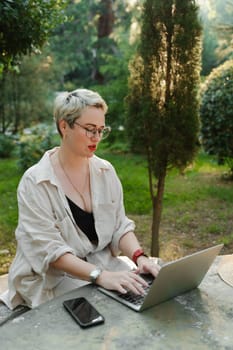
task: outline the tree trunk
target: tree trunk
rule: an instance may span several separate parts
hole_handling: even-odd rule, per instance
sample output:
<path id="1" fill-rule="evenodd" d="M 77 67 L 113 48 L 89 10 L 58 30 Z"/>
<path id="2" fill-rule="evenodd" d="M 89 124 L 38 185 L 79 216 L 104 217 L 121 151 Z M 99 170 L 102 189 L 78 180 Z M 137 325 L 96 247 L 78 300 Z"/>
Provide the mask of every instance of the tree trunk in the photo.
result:
<path id="1" fill-rule="evenodd" d="M 101 0 L 101 5 L 102 11 L 99 18 L 98 25 L 98 38 L 108 37 L 112 32 L 113 30 L 114 21 L 113 2 L 112 0 Z"/>
<path id="2" fill-rule="evenodd" d="M 19 103 L 20 99 L 19 92 L 17 76 L 16 74 L 13 75 L 12 86 L 12 105 L 14 112 L 12 118 L 12 125 L 13 129 L 12 130 L 13 134 L 17 134 L 17 133 L 19 129 L 21 118 L 20 108 Z"/>
<path id="3" fill-rule="evenodd" d="M 96 48 L 93 52 L 93 66 L 92 79 L 96 81 L 100 84 L 104 84 L 105 79 L 104 75 L 100 72 L 98 61 L 101 49 L 103 49 L 103 45 L 106 45 L 106 41 L 102 43 L 101 39 L 109 37 L 113 30 L 114 21 L 113 2 L 112 0 L 101 0 L 100 5 L 101 12 L 99 18 L 97 26 L 98 38 L 98 40 Z"/>
<path id="4" fill-rule="evenodd" d="M 6 130 L 5 110 L 5 101 L 4 97 L 5 81 L 5 74 L 6 74 L 5 70 L 4 70 L 0 79 L 0 88 L 1 92 L 0 103 L 0 129 L 1 127 L 0 133 L 2 133 L 4 134 Z"/>
<path id="5" fill-rule="evenodd" d="M 157 193 L 153 198 L 153 206 L 152 227 L 152 235 L 151 252 L 151 256 L 159 257 L 159 230 L 162 212 L 162 206 L 164 190 L 165 186 L 166 170 L 162 171 L 164 172 L 161 172 L 158 178 L 157 187 Z"/>

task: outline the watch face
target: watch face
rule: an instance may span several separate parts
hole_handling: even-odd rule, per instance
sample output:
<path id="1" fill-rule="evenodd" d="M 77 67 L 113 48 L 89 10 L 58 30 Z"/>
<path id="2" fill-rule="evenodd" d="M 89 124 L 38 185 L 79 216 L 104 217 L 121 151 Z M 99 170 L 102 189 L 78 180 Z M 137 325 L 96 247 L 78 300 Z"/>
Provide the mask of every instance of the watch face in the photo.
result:
<path id="1" fill-rule="evenodd" d="M 95 283 L 96 279 L 98 278 L 102 271 L 100 268 L 97 268 L 91 272 L 90 275 L 90 279 L 92 283 Z"/>

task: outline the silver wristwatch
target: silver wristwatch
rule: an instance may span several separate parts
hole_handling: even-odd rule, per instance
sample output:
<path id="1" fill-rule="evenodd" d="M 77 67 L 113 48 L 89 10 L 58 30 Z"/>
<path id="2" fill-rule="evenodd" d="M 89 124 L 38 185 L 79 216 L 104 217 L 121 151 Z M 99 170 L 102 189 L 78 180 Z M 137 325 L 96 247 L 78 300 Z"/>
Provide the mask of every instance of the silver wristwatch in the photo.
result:
<path id="1" fill-rule="evenodd" d="M 102 273 L 102 269 L 98 267 L 97 267 L 92 271 L 91 272 L 89 276 L 90 280 L 91 283 L 95 284 L 97 279 L 100 275 Z"/>

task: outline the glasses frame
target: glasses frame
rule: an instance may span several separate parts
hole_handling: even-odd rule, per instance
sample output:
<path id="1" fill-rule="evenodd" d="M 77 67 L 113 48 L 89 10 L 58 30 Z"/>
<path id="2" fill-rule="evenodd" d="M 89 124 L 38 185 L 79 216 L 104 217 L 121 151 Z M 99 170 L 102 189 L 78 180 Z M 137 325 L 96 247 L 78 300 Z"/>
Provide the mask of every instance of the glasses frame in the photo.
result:
<path id="1" fill-rule="evenodd" d="M 111 128 L 110 126 L 106 126 L 103 128 L 99 129 L 95 128 L 91 129 L 80 124 L 76 121 L 73 123 L 78 126 L 84 130 L 85 130 L 86 134 L 87 137 L 90 138 L 96 137 L 98 132 L 98 137 L 102 140 L 108 137 L 110 132 L 111 132 Z M 106 135 L 103 134 L 105 133 Z"/>

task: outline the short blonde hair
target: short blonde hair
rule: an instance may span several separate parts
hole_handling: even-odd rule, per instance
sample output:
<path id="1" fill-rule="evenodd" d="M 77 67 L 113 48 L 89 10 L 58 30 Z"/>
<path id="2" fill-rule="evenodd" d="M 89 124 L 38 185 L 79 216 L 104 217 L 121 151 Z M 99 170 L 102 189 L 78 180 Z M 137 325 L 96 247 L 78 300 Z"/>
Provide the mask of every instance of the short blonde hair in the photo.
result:
<path id="1" fill-rule="evenodd" d="M 59 93 L 55 99 L 54 104 L 54 118 L 59 134 L 61 134 L 59 127 L 59 121 L 64 120 L 68 123 L 71 128 L 73 127 L 76 119 L 80 118 L 83 110 L 87 107 L 94 107 L 102 109 L 106 114 L 108 107 L 104 100 L 98 93 L 91 90 L 83 89 L 77 89 L 71 92 L 63 92 Z"/>

